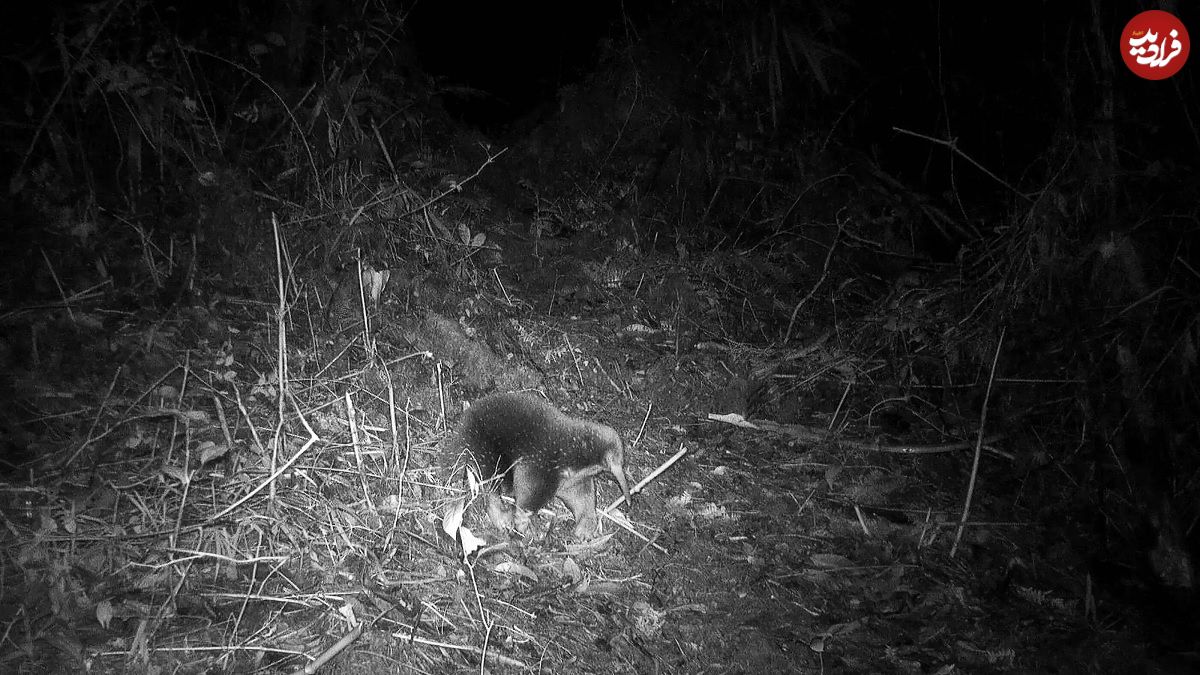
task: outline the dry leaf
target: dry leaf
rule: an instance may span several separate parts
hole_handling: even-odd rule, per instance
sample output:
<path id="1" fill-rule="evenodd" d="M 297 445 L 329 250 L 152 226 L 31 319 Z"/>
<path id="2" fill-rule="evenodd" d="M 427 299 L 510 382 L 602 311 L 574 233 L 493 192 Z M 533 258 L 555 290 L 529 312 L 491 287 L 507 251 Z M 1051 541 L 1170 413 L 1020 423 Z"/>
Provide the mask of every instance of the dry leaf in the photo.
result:
<path id="1" fill-rule="evenodd" d="M 852 561 L 845 557 L 837 554 L 814 554 L 810 557 L 810 561 L 815 567 L 826 569 L 835 569 L 839 568 L 850 567 L 854 565 Z"/>
<path id="2" fill-rule="evenodd" d="M 534 582 L 540 581 L 538 575 L 531 569 L 525 566 L 512 561 L 504 561 L 495 566 L 495 571 L 500 573 L 520 576 L 529 579 Z"/>
<path id="3" fill-rule="evenodd" d="M 573 558 L 568 557 L 563 562 L 561 567 L 562 573 L 572 581 L 572 583 L 579 583 L 583 578 L 582 570 Z"/>
<path id="4" fill-rule="evenodd" d="M 103 600 L 96 605 L 95 612 L 97 620 L 102 627 L 107 629 L 114 615 L 113 608 L 111 602 L 107 600 Z"/>

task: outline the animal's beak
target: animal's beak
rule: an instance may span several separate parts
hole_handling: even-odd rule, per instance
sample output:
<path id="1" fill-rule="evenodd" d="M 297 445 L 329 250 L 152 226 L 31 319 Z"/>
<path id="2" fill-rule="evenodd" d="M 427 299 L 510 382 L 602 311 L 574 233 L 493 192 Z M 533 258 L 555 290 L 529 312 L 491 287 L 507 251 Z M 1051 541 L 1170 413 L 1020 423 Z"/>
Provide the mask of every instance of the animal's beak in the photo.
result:
<path id="1" fill-rule="evenodd" d="M 610 471 L 616 479 L 620 486 L 627 504 L 632 505 L 630 492 L 622 464 L 614 457 L 610 457 L 608 462 Z"/>

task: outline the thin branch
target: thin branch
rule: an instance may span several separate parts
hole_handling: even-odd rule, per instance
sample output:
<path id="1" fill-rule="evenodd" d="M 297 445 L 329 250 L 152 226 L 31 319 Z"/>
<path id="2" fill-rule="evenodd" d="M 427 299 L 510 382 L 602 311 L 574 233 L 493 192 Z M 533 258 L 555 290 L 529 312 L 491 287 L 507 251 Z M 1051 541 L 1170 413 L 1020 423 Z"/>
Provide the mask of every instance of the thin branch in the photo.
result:
<path id="1" fill-rule="evenodd" d="M 954 543 L 951 548 L 950 557 L 954 558 L 970 513 L 970 509 L 977 478 L 983 444 L 990 398 L 992 392 L 999 355 L 1004 342 L 1006 328 L 1002 329 L 995 350 L 984 401 L 981 409 L 978 435 L 968 487 L 958 529 L 956 531 Z"/>

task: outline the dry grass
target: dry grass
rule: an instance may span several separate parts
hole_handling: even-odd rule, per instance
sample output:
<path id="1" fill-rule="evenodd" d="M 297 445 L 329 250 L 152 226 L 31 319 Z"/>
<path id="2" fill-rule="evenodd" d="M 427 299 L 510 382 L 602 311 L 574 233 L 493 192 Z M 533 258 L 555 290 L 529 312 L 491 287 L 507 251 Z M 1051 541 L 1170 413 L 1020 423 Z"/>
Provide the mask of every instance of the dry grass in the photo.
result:
<path id="1" fill-rule="evenodd" d="M 375 333 L 289 344 L 320 323 L 286 300 L 293 283 L 281 258 L 276 286 L 282 310 L 270 324 L 239 321 L 237 312 L 196 309 L 207 321 L 143 325 L 126 333 L 119 349 L 129 357 L 111 370 L 98 341 L 87 342 L 86 312 L 62 320 L 73 339 L 59 341 L 88 351 L 92 366 L 59 383 L 79 408 L 52 423 L 63 431 L 4 493 L 6 523 L 0 548 L 6 644 L 19 646 L 0 661 L 0 667 L 17 672 L 89 668 L 95 672 L 219 669 L 237 671 L 314 668 L 342 653 L 341 668 L 404 669 L 419 672 L 510 666 L 522 669 L 572 659 L 578 650 L 546 625 L 585 645 L 598 621 L 587 615 L 610 610 L 638 580 L 627 546 L 609 535 L 586 545 L 565 545 L 557 526 L 536 542 L 503 542 L 463 562 L 454 543 L 440 529 L 441 505 L 448 496 L 435 447 L 457 402 L 430 378 L 438 371 L 424 353 L 393 353 L 395 334 L 380 320 Z M 179 336 L 199 326 L 210 330 L 185 351 Z M 19 385 L 46 397 L 30 370 Z M 41 358 L 64 358 L 43 347 Z M 107 392 L 90 400 L 81 392 Z"/>

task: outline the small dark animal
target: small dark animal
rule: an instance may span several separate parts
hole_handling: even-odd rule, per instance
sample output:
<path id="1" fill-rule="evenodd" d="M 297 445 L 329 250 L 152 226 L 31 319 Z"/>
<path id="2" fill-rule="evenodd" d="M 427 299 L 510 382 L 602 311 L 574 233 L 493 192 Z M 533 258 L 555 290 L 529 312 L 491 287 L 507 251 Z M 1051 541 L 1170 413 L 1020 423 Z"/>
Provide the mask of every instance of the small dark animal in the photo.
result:
<path id="1" fill-rule="evenodd" d="M 526 532 L 529 526 L 529 512 L 536 512 L 557 495 L 571 511 L 576 523 L 573 534 L 581 539 L 593 536 L 598 525 L 594 476 L 606 470 L 615 477 L 628 503 L 630 495 L 624 471 L 624 452 L 621 440 L 614 429 L 605 425 L 568 416 L 537 396 L 518 393 L 501 393 L 486 397 L 472 404 L 464 414 L 450 440 L 452 452 L 473 461 L 484 480 L 501 476 L 484 495 L 492 523 L 503 530 L 514 526 L 514 513 L 500 498 L 497 482 L 511 492 L 518 508 L 516 530 Z"/>

